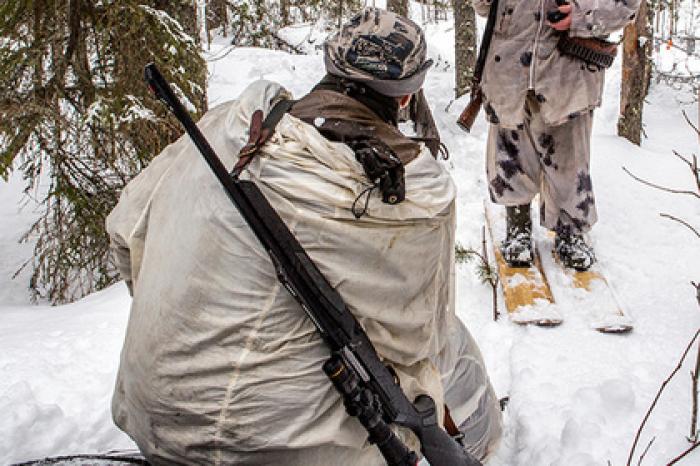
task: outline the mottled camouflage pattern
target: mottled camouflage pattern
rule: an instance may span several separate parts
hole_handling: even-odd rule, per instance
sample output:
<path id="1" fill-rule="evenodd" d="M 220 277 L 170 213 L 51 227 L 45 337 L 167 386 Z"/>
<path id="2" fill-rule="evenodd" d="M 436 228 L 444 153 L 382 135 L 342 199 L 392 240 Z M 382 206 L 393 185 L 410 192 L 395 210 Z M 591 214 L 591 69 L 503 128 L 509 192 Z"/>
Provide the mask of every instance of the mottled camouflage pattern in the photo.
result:
<path id="1" fill-rule="evenodd" d="M 331 74 L 348 79 L 365 83 L 377 91 L 388 96 L 400 96 L 413 94 L 421 88 L 427 71 L 432 64 L 432 60 L 426 60 L 427 49 L 425 39 L 421 28 L 409 19 L 388 11 L 376 8 L 367 8 L 345 23 L 340 31 L 325 42 L 324 49 L 326 70 Z"/>
<path id="2" fill-rule="evenodd" d="M 529 204 L 536 194 L 540 193 L 540 222 L 543 227 L 563 233 L 578 233 L 587 231 L 598 220 L 589 168 L 590 138 L 592 122 L 592 111 L 586 112 L 561 125 L 549 126 L 543 121 L 536 98 L 531 94 L 525 105 L 526 116 L 521 129 L 513 130 L 490 124 L 487 152 L 487 171 L 490 195 L 494 202 L 504 205 L 518 205 Z"/>
<path id="3" fill-rule="evenodd" d="M 524 108 L 528 90 L 533 90 L 541 105 L 542 118 L 547 125 L 558 125 L 575 115 L 600 105 L 604 78 L 604 71 L 586 67 L 581 60 L 560 54 L 556 47 L 559 34 L 546 23 L 546 13 L 556 9 L 555 0 L 499 0 L 497 19 L 482 81 L 489 121 L 514 129 L 525 120 Z M 634 19 L 640 0 L 570 0 L 572 7 L 572 23 L 569 35 L 579 37 L 602 37 L 621 28 Z M 476 0 L 475 5 L 477 12 L 484 16 L 488 13 L 491 0 Z"/>

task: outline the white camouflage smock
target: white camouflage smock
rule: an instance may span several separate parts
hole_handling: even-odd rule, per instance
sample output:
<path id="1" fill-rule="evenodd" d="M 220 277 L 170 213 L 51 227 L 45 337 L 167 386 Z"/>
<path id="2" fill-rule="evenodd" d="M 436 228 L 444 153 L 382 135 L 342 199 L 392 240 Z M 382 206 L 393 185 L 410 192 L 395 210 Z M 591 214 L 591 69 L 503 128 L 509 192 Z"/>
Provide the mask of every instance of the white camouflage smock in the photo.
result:
<path id="1" fill-rule="evenodd" d="M 486 168 L 492 202 L 508 206 L 529 204 L 539 193 L 541 225 L 562 234 L 587 232 L 598 219 L 590 172 L 590 141 L 594 108 L 600 106 L 604 80 L 604 70 L 584 64 L 582 60 L 561 54 L 557 48 L 560 33 L 546 23 L 546 13 L 558 9 L 555 0 L 499 0 L 496 24 L 484 71 L 482 86 L 485 97 L 485 113 L 490 124 Z M 601 37 L 619 29 L 634 19 L 640 0 L 570 0 L 572 21 L 568 35 L 575 37 Z M 480 15 L 488 15 L 491 1 L 477 0 L 476 8 Z"/>
<path id="2" fill-rule="evenodd" d="M 133 438 L 149 461 L 155 464 L 192 464 L 383 465 L 377 448 L 366 443 L 366 433 L 356 419 L 347 416 L 342 401 L 320 368 L 330 353 L 309 318 L 279 282 L 269 258 L 187 136 L 166 148 L 126 189 L 106 222 L 121 273 L 133 291 L 133 301 L 113 399 L 113 416 L 116 424 Z M 454 185 L 444 167 L 425 150 L 406 167 L 406 200 L 397 206 L 383 204 L 376 190 L 371 198 L 368 215 L 356 220 L 350 206 L 368 184 L 364 171 L 347 145 L 327 141 L 313 126 L 286 114 L 277 126 L 277 132 L 243 174 L 254 180 L 331 284 L 338 290 L 385 360 L 395 369 L 410 400 L 426 392 L 441 406 L 446 402 L 473 453 L 483 458 L 492 452 L 501 436 L 501 414 L 478 348 L 454 312 Z M 237 99 L 208 111 L 198 125 L 229 169 L 245 140 L 252 113 L 259 108 L 265 113 L 284 91 L 278 84 L 258 80 Z M 401 431 L 411 447 L 418 448 L 414 438 Z"/>
<path id="3" fill-rule="evenodd" d="M 555 0 L 499 0 L 498 11 L 494 32 L 482 79 L 482 89 L 485 95 L 485 107 L 490 121 L 506 128 L 517 129 L 525 119 L 525 105 L 528 91 L 532 91 L 538 100 L 544 124 L 551 126 L 560 124 L 579 113 L 584 112 L 600 105 L 605 71 L 591 71 L 578 59 L 561 55 L 556 46 L 559 37 L 557 32 L 546 23 L 546 13 L 557 9 Z M 572 10 L 572 22 L 569 35 L 577 37 L 602 37 L 621 28 L 634 19 L 640 0 L 571 0 Z M 487 16 L 491 0 L 476 0 L 475 7 L 480 15 Z"/>

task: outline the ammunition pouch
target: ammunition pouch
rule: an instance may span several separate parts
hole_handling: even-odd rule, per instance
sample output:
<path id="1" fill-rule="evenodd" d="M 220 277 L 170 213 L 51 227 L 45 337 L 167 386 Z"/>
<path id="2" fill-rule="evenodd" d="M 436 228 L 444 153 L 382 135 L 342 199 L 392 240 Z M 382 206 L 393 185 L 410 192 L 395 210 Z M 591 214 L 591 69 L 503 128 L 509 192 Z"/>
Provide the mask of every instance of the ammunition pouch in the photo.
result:
<path id="1" fill-rule="evenodd" d="M 587 38 L 571 37 L 566 34 L 562 34 L 557 44 L 558 50 L 564 55 L 570 56 L 581 60 L 587 64 L 589 68 L 594 65 L 598 70 L 609 68 L 612 64 L 617 53 L 617 43 L 597 38 Z"/>

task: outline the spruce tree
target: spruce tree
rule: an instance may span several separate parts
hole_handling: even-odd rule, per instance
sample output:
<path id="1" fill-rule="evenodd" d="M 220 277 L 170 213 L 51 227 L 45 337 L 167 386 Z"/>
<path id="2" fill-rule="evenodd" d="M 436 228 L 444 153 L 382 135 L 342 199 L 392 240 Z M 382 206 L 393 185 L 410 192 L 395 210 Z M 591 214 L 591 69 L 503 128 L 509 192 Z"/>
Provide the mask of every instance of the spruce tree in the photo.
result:
<path id="1" fill-rule="evenodd" d="M 179 22 L 159 7 L 164 4 L 182 18 L 188 17 L 192 3 L 185 1 L 163 1 L 127 0 L 94 2 L 90 0 L 5 0 L 0 3 L 0 116 L 0 175 L 6 178 L 12 170 L 21 170 L 28 182 L 27 190 L 39 187 L 43 212 L 25 237 L 35 242 L 34 258 L 24 265 L 33 267 L 30 286 L 35 297 L 43 297 L 54 303 L 71 301 L 113 283 L 118 277 L 109 256 L 104 221 L 126 183 L 141 171 L 155 155 L 181 134 L 180 126 L 148 92 L 143 80 L 143 66 L 151 61 L 157 62 L 196 117 L 206 109 L 206 66 L 192 37 L 184 31 Z"/>

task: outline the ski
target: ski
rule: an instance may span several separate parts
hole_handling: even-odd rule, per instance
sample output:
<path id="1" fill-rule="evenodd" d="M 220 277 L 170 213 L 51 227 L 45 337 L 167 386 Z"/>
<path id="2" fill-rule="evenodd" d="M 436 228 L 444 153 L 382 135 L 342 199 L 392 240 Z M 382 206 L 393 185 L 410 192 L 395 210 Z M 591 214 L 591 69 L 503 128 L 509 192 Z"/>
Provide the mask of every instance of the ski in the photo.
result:
<path id="1" fill-rule="evenodd" d="M 605 275 L 601 263 L 595 263 L 588 271 L 579 271 L 563 266 L 552 251 L 552 264 L 564 278 L 558 281 L 564 286 L 569 286 L 573 289 L 570 292 L 572 299 L 576 304 L 577 308 L 585 310 L 588 314 L 589 324 L 591 328 L 603 333 L 626 333 L 633 330 L 633 321 L 626 313 L 609 281 Z M 547 243 L 554 240 L 554 233 L 549 231 Z M 544 263 L 545 269 L 549 265 Z"/>
<path id="2" fill-rule="evenodd" d="M 553 296 L 543 268 L 541 259 L 535 247 L 534 252 L 535 261 L 531 267 L 510 267 L 501 254 L 500 239 L 505 237 L 505 218 L 502 208 L 500 213 L 485 203 L 485 213 L 486 223 L 494 253 L 497 271 L 502 289 L 506 308 L 511 321 L 520 324 L 531 324 L 550 327 L 560 325 L 563 319 L 556 309 Z"/>

